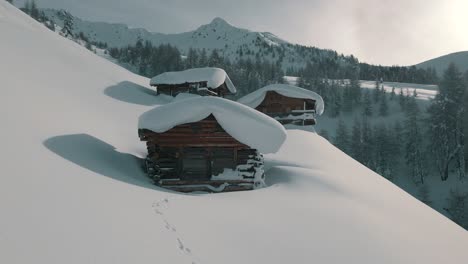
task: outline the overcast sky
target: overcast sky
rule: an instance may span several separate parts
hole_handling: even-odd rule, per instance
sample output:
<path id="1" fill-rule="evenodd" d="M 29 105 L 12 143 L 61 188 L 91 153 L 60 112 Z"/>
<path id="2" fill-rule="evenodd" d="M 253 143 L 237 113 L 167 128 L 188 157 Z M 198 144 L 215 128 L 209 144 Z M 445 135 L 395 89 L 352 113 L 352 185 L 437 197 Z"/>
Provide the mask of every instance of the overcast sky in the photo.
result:
<path id="1" fill-rule="evenodd" d="M 386 65 L 411 65 L 439 56 L 458 51 L 468 50 L 468 0 L 293 0 L 287 1 L 271 0 L 115 0 L 35 0 L 40 7 L 65 8 L 74 15 L 88 20 L 125 23 L 132 27 L 142 27 L 154 32 L 175 33 L 193 30 L 202 24 L 208 23 L 215 17 L 221 17 L 236 26 L 256 31 L 269 31 L 286 40 L 295 43 L 337 50 L 338 52 L 357 56 L 360 61 Z M 16 0 L 20 5 L 23 0 Z"/>

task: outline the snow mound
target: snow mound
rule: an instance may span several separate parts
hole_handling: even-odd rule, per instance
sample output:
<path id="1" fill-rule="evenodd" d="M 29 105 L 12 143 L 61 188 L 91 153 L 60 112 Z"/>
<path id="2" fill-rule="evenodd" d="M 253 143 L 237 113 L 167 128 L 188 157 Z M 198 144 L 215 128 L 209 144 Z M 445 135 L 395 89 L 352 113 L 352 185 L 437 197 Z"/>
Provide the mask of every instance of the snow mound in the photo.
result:
<path id="1" fill-rule="evenodd" d="M 253 92 L 239 99 L 238 102 L 251 107 L 256 108 L 265 98 L 267 91 L 274 91 L 284 96 L 290 97 L 297 98 L 311 99 L 316 101 L 316 114 L 321 115 L 324 111 L 324 102 L 321 96 L 316 93 L 312 91 L 301 88 L 296 86 L 285 84 L 273 84 L 264 87 Z"/>
<path id="2" fill-rule="evenodd" d="M 206 96 L 204 97 L 198 97 L 188 98 L 181 100 L 176 100 L 172 103 L 157 107 L 145 113 L 140 116 L 138 125 L 140 129 L 148 129 L 158 133 L 162 133 L 178 125 L 188 123 L 200 121 L 212 114 L 224 130 L 240 142 L 258 150 L 263 153 L 275 153 L 281 146 L 286 138 L 286 132 L 283 126 L 275 120 L 264 114 L 253 109 L 229 100 L 217 97 Z"/>
<path id="3" fill-rule="evenodd" d="M 227 74 L 223 69 L 217 68 L 211 68 L 207 67 L 205 68 L 197 68 L 174 72 L 166 72 L 156 76 L 151 79 L 150 85 L 154 86 L 163 85 L 173 85 L 189 83 L 193 83 L 202 82 L 206 81 L 208 88 L 216 89 L 225 82 L 228 89 L 231 93 L 236 93 L 236 89 L 234 85 Z"/>

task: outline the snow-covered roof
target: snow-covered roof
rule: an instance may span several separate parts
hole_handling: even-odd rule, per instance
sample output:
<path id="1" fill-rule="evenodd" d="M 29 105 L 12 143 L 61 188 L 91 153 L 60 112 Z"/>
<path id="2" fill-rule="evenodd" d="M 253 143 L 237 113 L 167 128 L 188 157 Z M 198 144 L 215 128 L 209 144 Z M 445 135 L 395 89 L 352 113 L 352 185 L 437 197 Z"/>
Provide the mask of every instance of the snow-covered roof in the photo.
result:
<path id="1" fill-rule="evenodd" d="M 158 133 L 163 133 L 178 125 L 199 121 L 204 119 L 213 114 L 217 121 L 226 132 L 240 142 L 264 153 L 275 153 L 281 146 L 286 138 L 286 132 L 284 127 L 274 119 L 264 114 L 242 104 L 222 98 L 209 96 L 203 97 L 195 97 L 182 100 L 178 100 L 172 103 L 157 107 L 149 111 L 144 113 L 140 116 L 138 125 L 140 129 L 148 129 Z"/>
<path id="2" fill-rule="evenodd" d="M 321 115 L 324 110 L 324 102 L 321 96 L 316 93 L 312 91 L 301 88 L 296 86 L 285 84 L 273 84 L 264 87 L 253 92 L 239 99 L 238 102 L 251 107 L 255 108 L 260 105 L 265 98 L 267 91 L 274 91 L 284 96 L 290 97 L 297 98 L 311 99 L 316 101 L 316 111 L 317 115 Z"/>
<path id="3" fill-rule="evenodd" d="M 207 81 L 207 88 L 215 89 L 219 87 L 225 82 L 228 89 L 231 93 L 236 93 L 236 88 L 225 71 L 223 69 L 206 67 L 207 68 L 195 68 L 182 71 L 170 72 L 166 72 L 158 75 L 152 78 L 149 84 L 153 86 L 164 85 L 173 85 L 189 83 L 194 83 Z"/>

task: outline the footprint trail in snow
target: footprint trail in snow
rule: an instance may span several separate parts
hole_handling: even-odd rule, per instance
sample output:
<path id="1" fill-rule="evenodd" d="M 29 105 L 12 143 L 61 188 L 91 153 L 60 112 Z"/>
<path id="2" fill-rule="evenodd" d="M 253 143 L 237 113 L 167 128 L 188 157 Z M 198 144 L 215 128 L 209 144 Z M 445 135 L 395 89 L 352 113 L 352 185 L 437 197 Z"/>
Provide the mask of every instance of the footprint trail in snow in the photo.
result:
<path id="1" fill-rule="evenodd" d="M 175 226 L 170 223 L 166 217 L 166 212 L 169 206 L 169 198 L 165 198 L 161 200 L 153 203 L 152 207 L 155 213 L 160 216 L 163 222 L 165 229 L 174 234 L 177 247 L 179 249 L 180 253 L 190 257 L 191 259 L 191 264 L 198 264 L 200 263 L 195 257 L 192 253 L 191 249 L 185 245 L 182 238 L 180 238 L 180 237 Z"/>

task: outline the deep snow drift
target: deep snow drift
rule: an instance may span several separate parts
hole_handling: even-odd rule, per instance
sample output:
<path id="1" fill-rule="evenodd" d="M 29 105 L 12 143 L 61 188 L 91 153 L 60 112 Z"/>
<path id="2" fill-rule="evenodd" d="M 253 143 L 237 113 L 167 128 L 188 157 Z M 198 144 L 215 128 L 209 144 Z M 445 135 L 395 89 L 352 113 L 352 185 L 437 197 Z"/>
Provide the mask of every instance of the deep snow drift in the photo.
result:
<path id="1" fill-rule="evenodd" d="M 256 191 L 218 194 L 178 194 L 152 186 L 141 171 L 140 159 L 147 151 L 137 135 L 137 116 L 164 101 L 154 96 L 146 86 L 148 79 L 136 76 L 46 29 L 4 1 L 0 1 L 0 59 L 0 74 L 2 93 L 0 100 L 1 129 L 0 220 L 0 263 L 243 263 L 464 263 L 468 257 L 466 249 L 468 238 L 466 231 L 345 155 L 316 134 L 300 131 L 289 131 L 287 140 L 278 153 L 267 156 L 267 188 Z"/>

